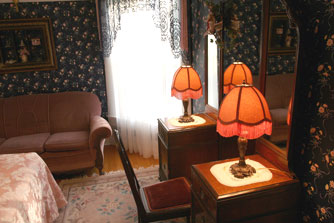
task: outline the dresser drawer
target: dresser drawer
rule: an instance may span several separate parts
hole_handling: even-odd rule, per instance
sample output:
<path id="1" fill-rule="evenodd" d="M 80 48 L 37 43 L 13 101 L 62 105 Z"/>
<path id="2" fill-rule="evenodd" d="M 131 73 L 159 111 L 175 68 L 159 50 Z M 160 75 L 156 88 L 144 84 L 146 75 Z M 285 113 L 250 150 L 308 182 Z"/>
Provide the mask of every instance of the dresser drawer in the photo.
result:
<path id="1" fill-rule="evenodd" d="M 167 149 L 161 140 L 160 136 L 158 139 L 159 149 L 159 166 L 160 180 L 165 180 L 169 178 L 169 174 L 168 159 L 168 153 Z"/>
<path id="2" fill-rule="evenodd" d="M 212 218 L 212 217 L 203 206 L 203 205 L 197 197 L 198 196 L 193 194 L 192 197 L 192 211 L 191 209 L 192 215 L 192 222 L 195 223 L 215 223 L 214 218 Z"/>
<path id="3" fill-rule="evenodd" d="M 210 193 L 207 188 L 199 178 L 197 174 L 192 171 L 192 176 L 191 174 L 192 180 L 192 191 L 195 196 L 199 199 L 199 203 L 201 203 L 201 205 L 205 207 L 205 208 L 211 216 L 213 218 L 215 218 L 217 214 L 217 205 L 216 200 Z"/>

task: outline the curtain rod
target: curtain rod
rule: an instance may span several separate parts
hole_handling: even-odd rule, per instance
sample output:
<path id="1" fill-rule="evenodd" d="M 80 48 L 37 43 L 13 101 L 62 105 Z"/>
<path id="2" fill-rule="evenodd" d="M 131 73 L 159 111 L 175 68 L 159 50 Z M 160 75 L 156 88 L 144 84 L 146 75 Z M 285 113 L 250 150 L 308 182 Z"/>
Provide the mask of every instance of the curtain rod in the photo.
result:
<path id="1" fill-rule="evenodd" d="M 70 1 L 93 1 L 91 0 L 19 0 L 19 3 L 37 2 L 55 2 Z M 0 4 L 5 3 L 13 3 L 13 0 L 2 0 Z"/>

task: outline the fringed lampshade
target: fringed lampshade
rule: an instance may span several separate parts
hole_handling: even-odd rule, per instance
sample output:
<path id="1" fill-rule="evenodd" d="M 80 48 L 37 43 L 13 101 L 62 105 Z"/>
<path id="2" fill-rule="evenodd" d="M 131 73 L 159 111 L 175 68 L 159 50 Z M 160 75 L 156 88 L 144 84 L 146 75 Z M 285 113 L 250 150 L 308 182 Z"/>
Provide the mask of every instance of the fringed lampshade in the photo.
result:
<path id="1" fill-rule="evenodd" d="M 241 85 L 244 81 L 246 84 L 253 84 L 252 74 L 250 70 L 244 63 L 240 62 L 235 62 L 232 64 L 225 70 L 224 75 L 224 94 L 226 94 L 233 88 L 237 85 Z"/>
<path id="2" fill-rule="evenodd" d="M 248 139 L 254 139 L 260 137 L 264 134 L 271 135 L 272 129 L 272 120 L 268 105 L 264 97 L 258 89 L 251 85 L 243 84 L 235 87 L 227 94 L 223 100 L 218 113 L 217 132 L 224 137 L 239 136 L 238 141 L 238 145 L 240 156 L 239 163 L 232 165 L 230 169 L 234 176 L 238 178 L 242 178 L 250 176 L 255 172 L 255 169 L 245 163 L 245 155 L 247 147 L 247 143 Z"/>
<path id="3" fill-rule="evenodd" d="M 195 70 L 195 69 L 188 65 L 189 66 L 182 66 L 175 72 L 171 89 L 171 96 L 173 96 L 183 101 L 184 111 L 184 115 L 180 117 L 179 122 L 190 122 L 194 121 L 190 115 L 189 117 L 187 110 L 189 101 L 188 100 L 189 98 L 193 99 L 197 99 L 201 97 L 203 94 L 202 86 L 200 78 L 198 74 Z"/>

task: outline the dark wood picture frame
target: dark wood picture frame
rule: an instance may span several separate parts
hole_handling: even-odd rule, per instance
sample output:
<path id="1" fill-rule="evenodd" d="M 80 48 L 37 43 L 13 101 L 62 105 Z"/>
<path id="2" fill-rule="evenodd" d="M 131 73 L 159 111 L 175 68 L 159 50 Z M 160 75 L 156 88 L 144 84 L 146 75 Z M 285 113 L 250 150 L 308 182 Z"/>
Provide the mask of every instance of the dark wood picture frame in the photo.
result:
<path id="1" fill-rule="evenodd" d="M 0 74 L 19 72 L 47 70 L 53 70 L 57 69 L 57 62 L 54 43 L 51 21 L 49 18 L 35 18 L 31 19 L 20 19 L 0 20 Z"/>
<path id="2" fill-rule="evenodd" d="M 289 19 L 287 15 L 285 14 L 278 14 L 274 15 L 270 15 L 269 28 L 268 52 L 269 53 L 273 54 L 278 53 L 276 54 L 289 53 L 293 53 L 296 51 L 297 41 L 296 35 L 297 37 L 296 31 L 294 28 L 290 27 Z"/>

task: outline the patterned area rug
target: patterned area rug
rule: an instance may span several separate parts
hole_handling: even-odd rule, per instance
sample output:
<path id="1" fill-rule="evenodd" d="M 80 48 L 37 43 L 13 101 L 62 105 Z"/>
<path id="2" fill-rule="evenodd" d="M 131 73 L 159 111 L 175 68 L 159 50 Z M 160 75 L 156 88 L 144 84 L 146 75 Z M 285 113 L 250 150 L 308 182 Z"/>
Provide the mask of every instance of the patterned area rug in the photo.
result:
<path id="1" fill-rule="evenodd" d="M 68 205 L 60 211 L 60 215 L 56 221 L 56 223 L 91 223 L 131 223 L 138 222 L 136 205 L 134 200 L 126 177 L 124 171 L 118 171 L 109 173 L 103 176 L 99 176 L 76 179 L 68 180 L 64 180 L 60 182 L 60 186 L 68 202 Z M 158 166 L 145 168 L 135 171 L 141 186 L 149 185 L 158 182 Z M 160 221 L 166 223 L 182 223 L 186 222 L 185 218 L 180 218 L 167 221 Z"/>

